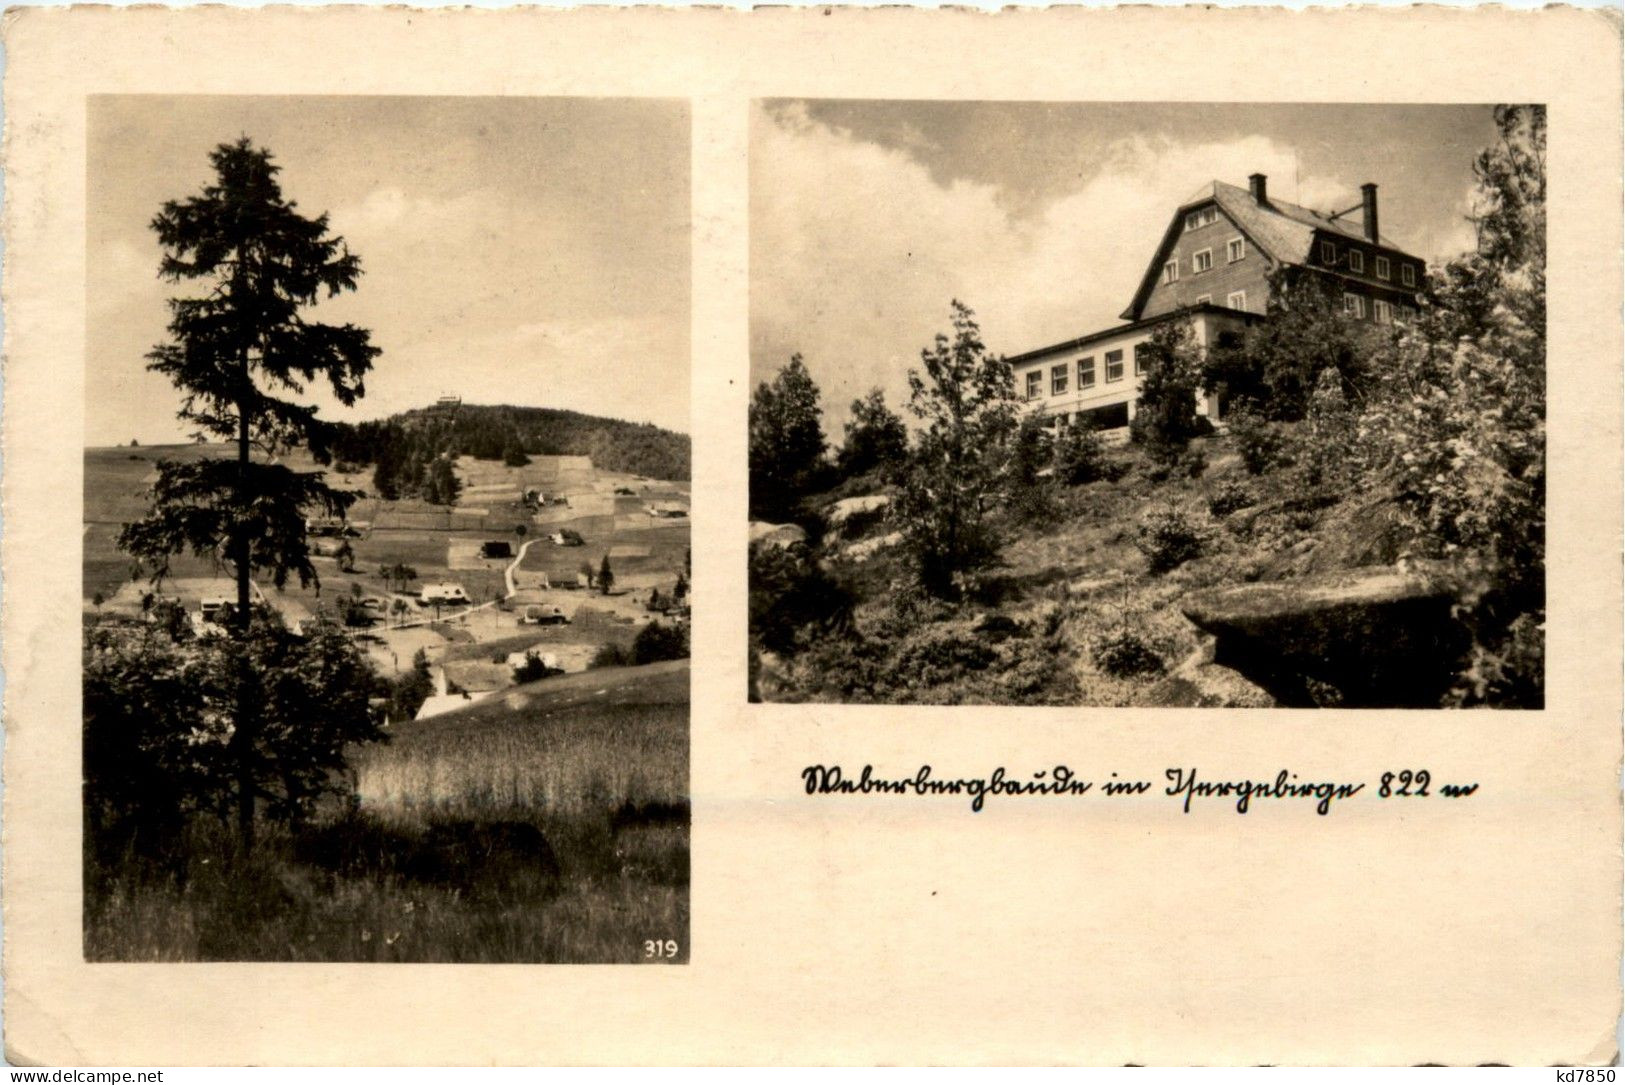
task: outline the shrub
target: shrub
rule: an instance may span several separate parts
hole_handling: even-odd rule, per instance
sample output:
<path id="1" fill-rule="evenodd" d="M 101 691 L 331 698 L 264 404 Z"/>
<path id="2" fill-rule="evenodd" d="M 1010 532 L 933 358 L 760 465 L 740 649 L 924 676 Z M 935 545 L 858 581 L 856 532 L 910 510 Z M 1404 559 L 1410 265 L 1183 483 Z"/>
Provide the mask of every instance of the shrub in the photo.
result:
<path id="1" fill-rule="evenodd" d="M 1054 472 L 1056 480 L 1065 485 L 1080 485 L 1113 477 L 1112 466 L 1106 458 L 1105 448 L 1097 431 L 1084 424 L 1077 423 L 1063 426 L 1054 444 Z"/>
<path id="2" fill-rule="evenodd" d="M 1283 461 L 1284 441 L 1278 426 L 1247 406 L 1240 406 L 1227 416 L 1226 423 L 1235 446 L 1248 472 L 1257 476 L 1280 465 Z"/>
<path id="3" fill-rule="evenodd" d="M 605 643 L 599 647 L 588 663 L 588 670 L 611 667 L 631 666 L 633 662 L 632 654 L 628 648 L 612 643 Z"/>
<path id="4" fill-rule="evenodd" d="M 998 658 L 994 650 L 980 639 L 965 636 L 961 629 L 949 627 L 935 627 L 923 631 L 907 642 L 893 655 L 881 676 L 885 684 L 901 689 L 938 687 L 948 685 L 989 669 Z"/>
<path id="5" fill-rule="evenodd" d="M 1154 510 L 1144 516 L 1137 529 L 1135 545 L 1146 557 L 1149 571 L 1153 574 L 1162 574 L 1202 554 L 1203 535 L 1184 512 L 1171 508 L 1163 510 Z"/>
<path id="6" fill-rule="evenodd" d="M 1126 678 L 1164 673 L 1165 667 L 1162 658 L 1142 639 L 1132 632 L 1122 631 L 1096 644 L 1093 653 L 1093 661 L 1098 669 L 1112 676 Z"/>
<path id="7" fill-rule="evenodd" d="M 681 625 L 669 625 L 656 621 L 645 626 L 634 639 L 631 650 L 633 664 L 639 665 L 663 661 L 688 658 L 690 653 L 689 640 L 686 630 Z"/>
<path id="8" fill-rule="evenodd" d="M 754 641 L 780 655 L 793 653 L 805 637 L 845 626 L 849 621 L 853 604 L 851 594 L 823 571 L 808 547 L 799 543 L 789 546 L 761 546 L 751 554 L 748 575 L 749 630 Z"/>
<path id="9" fill-rule="evenodd" d="M 1236 479 L 1228 479 L 1218 485 L 1208 496 L 1208 507 L 1211 514 L 1218 519 L 1231 513 L 1254 505 L 1256 500 L 1250 489 Z"/>
<path id="10" fill-rule="evenodd" d="M 513 667 L 513 677 L 516 684 L 522 684 L 542 679 L 562 672 L 547 665 L 540 655 L 533 653 L 527 653 L 522 663 Z"/>
<path id="11" fill-rule="evenodd" d="M 1057 489 L 1049 479 L 1039 479 L 1030 485 L 1018 487 L 1011 493 L 1006 506 L 1011 518 L 1019 524 L 1041 527 L 1054 523 L 1061 516 L 1061 508 L 1058 499 Z"/>
<path id="12" fill-rule="evenodd" d="M 993 701 L 1000 704 L 1074 704 L 1078 701 L 1079 692 L 1070 654 L 1051 641 L 1032 638 L 1010 640 L 1005 644 L 1004 657 L 996 671 L 997 680 L 992 692 Z"/>
<path id="13" fill-rule="evenodd" d="M 1295 450 L 1293 458 L 1301 473 L 1303 481 L 1307 487 L 1335 486 L 1348 481 L 1352 476 L 1356 460 L 1355 453 L 1356 421 L 1343 390 L 1343 379 L 1336 370 L 1328 368 L 1320 373 L 1308 405 L 1305 421 L 1298 426 L 1293 443 Z"/>

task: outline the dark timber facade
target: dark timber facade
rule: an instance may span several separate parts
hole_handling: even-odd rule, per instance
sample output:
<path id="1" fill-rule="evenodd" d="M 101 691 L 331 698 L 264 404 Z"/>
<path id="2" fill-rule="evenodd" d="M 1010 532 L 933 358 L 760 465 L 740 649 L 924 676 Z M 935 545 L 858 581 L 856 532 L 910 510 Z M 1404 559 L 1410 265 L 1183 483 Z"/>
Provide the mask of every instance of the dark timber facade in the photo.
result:
<path id="1" fill-rule="evenodd" d="M 1380 233 L 1376 184 L 1363 185 L 1358 203 L 1341 211 L 1319 212 L 1270 197 L 1265 175 L 1253 174 L 1246 189 L 1218 181 L 1210 182 L 1176 209 L 1118 326 L 1010 358 L 1018 392 L 1032 412 L 1110 430 L 1128 425 L 1140 387 L 1136 350 L 1160 323 L 1182 315 L 1189 318 L 1199 350 L 1263 318 L 1268 306 L 1271 274 L 1286 267 L 1335 277 L 1347 314 L 1358 320 L 1381 324 L 1404 321 L 1414 312 L 1425 264 Z M 1196 405 L 1199 412 L 1218 422 L 1219 403 L 1206 395 Z"/>

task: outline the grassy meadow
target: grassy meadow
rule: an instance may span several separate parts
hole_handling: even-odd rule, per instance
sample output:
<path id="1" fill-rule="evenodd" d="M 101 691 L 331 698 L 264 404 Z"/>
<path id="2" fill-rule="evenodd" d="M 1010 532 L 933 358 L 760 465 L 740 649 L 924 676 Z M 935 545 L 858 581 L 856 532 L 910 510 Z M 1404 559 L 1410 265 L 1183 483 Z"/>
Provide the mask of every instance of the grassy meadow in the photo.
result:
<path id="1" fill-rule="evenodd" d="M 91 960 L 261 960 L 458 962 L 638 962 L 648 940 L 675 940 L 683 962 L 688 955 L 688 665 L 687 660 L 548 678 L 432 719 L 395 725 L 390 743 L 354 753 L 355 801 L 298 831 L 270 830 L 252 856 L 237 855 L 230 833 L 215 821 L 195 823 L 182 850 L 191 858 L 184 870 L 123 862 L 114 874 L 86 858 L 85 956 Z"/>

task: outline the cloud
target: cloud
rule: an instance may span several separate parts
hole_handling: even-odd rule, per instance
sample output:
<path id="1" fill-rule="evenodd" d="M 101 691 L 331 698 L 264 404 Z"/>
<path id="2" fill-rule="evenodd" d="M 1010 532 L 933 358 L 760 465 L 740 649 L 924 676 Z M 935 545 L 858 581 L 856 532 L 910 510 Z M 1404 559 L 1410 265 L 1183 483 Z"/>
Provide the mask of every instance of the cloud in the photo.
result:
<path id="1" fill-rule="evenodd" d="M 830 436 L 837 439 L 849 402 L 877 383 L 895 407 L 906 398 L 906 372 L 935 334 L 947 328 L 949 300 L 956 297 L 975 309 L 990 349 L 1013 354 L 1113 325 L 1128 302 L 1175 208 L 1212 178 L 1241 183 L 1252 171 L 1268 173 L 1283 196 L 1292 197 L 1293 151 L 1259 135 L 1223 142 L 1186 142 L 1140 137 L 1116 141 L 1097 151 L 1078 186 L 1034 214 L 1013 216 L 997 185 L 958 180 L 940 184 L 910 152 L 862 141 L 793 107 L 756 112 L 751 155 L 751 291 L 753 380 L 768 379 L 794 351 L 802 352 L 823 392 Z M 1358 180 L 1308 175 L 1297 183 L 1298 198 L 1309 205 L 1333 205 L 1358 191 Z"/>

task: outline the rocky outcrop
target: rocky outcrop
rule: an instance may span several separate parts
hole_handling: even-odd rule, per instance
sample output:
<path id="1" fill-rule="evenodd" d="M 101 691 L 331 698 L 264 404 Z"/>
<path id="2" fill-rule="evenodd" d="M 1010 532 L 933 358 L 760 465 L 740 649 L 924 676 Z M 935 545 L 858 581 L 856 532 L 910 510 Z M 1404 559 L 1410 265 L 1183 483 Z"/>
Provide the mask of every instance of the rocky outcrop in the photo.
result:
<path id="1" fill-rule="evenodd" d="M 807 532 L 797 524 L 776 525 L 769 523 L 752 521 L 749 528 L 749 543 L 751 547 L 785 547 L 807 542 Z"/>
<path id="2" fill-rule="evenodd" d="M 828 526 L 831 538 L 857 538 L 874 529 L 884 521 L 892 499 L 888 494 L 871 494 L 842 499 L 832 504 L 825 513 L 825 522 Z"/>
<path id="3" fill-rule="evenodd" d="M 846 498 L 833 503 L 827 516 L 827 520 L 831 527 L 840 527 L 853 518 L 882 513 L 890 503 L 891 499 L 888 495 L 881 494 Z"/>
<path id="4" fill-rule="evenodd" d="M 858 562 L 866 561 L 883 551 L 899 545 L 903 540 L 903 535 L 899 532 L 894 532 L 884 535 L 864 539 L 846 546 L 839 553 L 845 559 Z"/>
<path id="5" fill-rule="evenodd" d="M 1213 662 L 1239 672 L 1285 706 L 1434 707 L 1449 687 L 1466 644 L 1461 628 L 1452 615 L 1455 594 L 1447 576 L 1437 569 L 1362 568 L 1280 582 L 1246 584 L 1194 593 L 1181 602 L 1181 610 L 1195 625 L 1214 636 Z"/>

